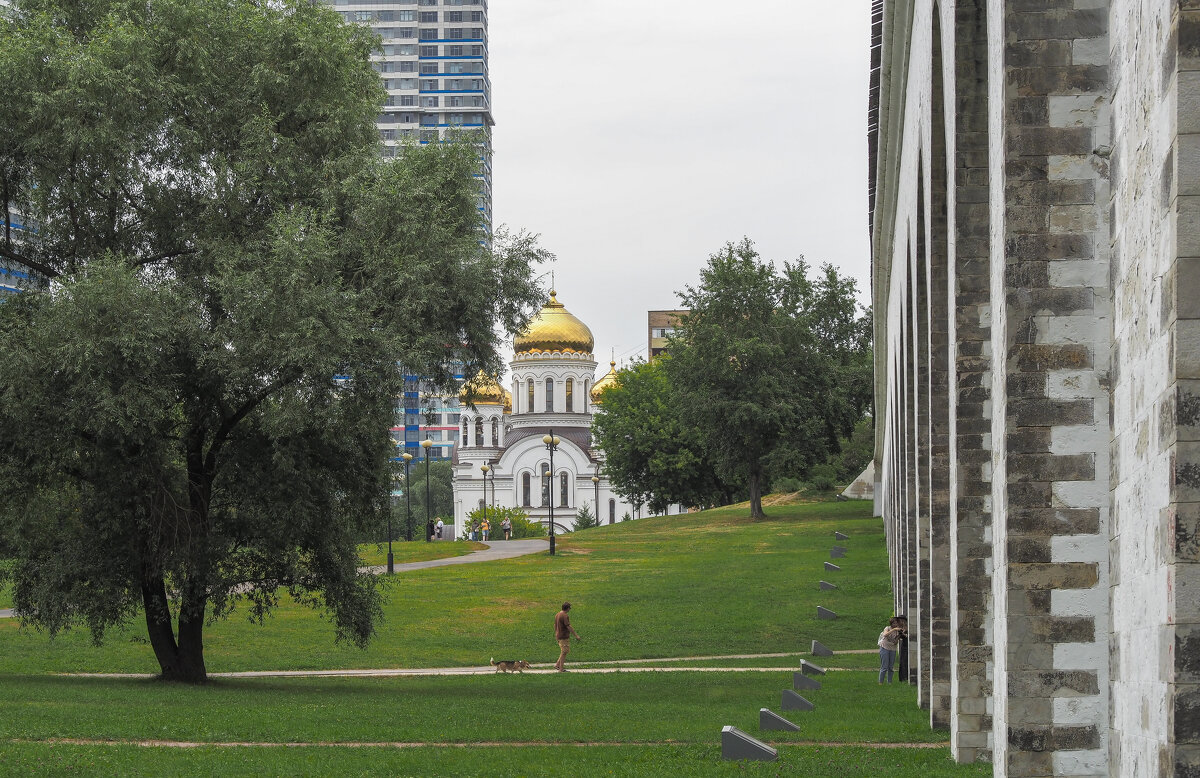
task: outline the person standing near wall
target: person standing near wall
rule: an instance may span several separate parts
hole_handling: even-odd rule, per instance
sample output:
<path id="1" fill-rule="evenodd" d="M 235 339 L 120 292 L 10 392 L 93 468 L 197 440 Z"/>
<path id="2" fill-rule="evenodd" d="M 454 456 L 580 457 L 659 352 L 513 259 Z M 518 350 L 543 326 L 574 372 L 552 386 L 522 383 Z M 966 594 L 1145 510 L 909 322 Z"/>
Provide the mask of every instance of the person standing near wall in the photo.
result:
<path id="1" fill-rule="evenodd" d="M 880 662 L 879 681 L 881 685 L 885 682 L 885 676 L 888 683 L 892 683 L 898 645 L 904 633 L 900 618 L 894 617 L 889 620 L 888 626 L 880 633 L 877 643 L 879 647 Z"/>

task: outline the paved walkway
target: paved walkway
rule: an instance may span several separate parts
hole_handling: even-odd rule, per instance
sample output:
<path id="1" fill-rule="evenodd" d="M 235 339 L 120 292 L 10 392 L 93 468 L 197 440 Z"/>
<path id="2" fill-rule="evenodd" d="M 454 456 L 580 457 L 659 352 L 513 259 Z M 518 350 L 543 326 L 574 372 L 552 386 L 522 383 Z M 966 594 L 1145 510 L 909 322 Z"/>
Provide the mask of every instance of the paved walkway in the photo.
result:
<path id="1" fill-rule="evenodd" d="M 466 555 L 394 565 L 394 571 L 400 572 L 445 566 L 509 559 L 548 551 L 548 539 L 523 539 L 525 540 L 492 541 L 486 549 L 478 550 Z M 386 565 L 358 568 L 362 572 L 367 572 L 375 574 L 385 574 L 387 570 Z M 0 619 L 16 617 L 12 609 L 0 609 Z"/>
<path id="2" fill-rule="evenodd" d="M 465 749 L 474 748 L 583 748 L 603 746 L 679 746 L 679 742 L 643 741 L 630 742 L 618 741 L 567 742 L 530 741 L 478 742 L 397 741 L 372 742 L 346 741 L 283 742 L 241 741 L 209 742 L 133 739 L 108 739 L 48 738 L 43 740 L 15 739 L 9 742 L 22 743 L 78 745 L 87 746 L 131 746 L 165 748 L 285 748 L 308 747 L 335 748 L 420 748 L 424 747 Z M 891 743 L 804 741 L 782 742 L 786 746 L 853 747 L 875 749 L 939 749 L 949 747 L 949 741 L 935 742 Z"/>
<path id="3" fill-rule="evenodd" d="M 802 652 L 747 654 L 657 658 L 582 662 L 577 666 L 567 663 L 569 673 L 590 674 L 669 672 L 794 672 L 795 668 L 783 666 L 745 667 L 725 666 L 709 667 L 625 666 L 630 664 L 673 663 L 677 662 L 798 657 L 809 656 Z M 496 673 L 495 666 L 478 666 L 435 668 L 395 668 L 308 670 L 271 670 L 207 673 L 212 678 L 322 677 L 386 677 L 478 675 Z M 61 675 L 110 678 L 154 678 L 156 674 L 140 673 L 64 673 Z M 557 673 L 552 662 L 532 663 L 525 673 L 544 674 Z M 877 672 L 876 668 L 839 668 L 827 667 L 828 672 Z M 863 653 L 857 650 L 835 652 L 842 654 Z"/>
<path id="4" fill-rule="evenodd" d="M 399 572 L 445 566 L 509 559 L 541 552 L 548 552 L 548 539 L 524 539 L 505 541 L 490 541 L 488 547 L 465 555 L 408 563 L 394 564 L 394 570 Z M 360 571 L 381 574 L 386 573 L 386 565 L 359 568 Z"/>

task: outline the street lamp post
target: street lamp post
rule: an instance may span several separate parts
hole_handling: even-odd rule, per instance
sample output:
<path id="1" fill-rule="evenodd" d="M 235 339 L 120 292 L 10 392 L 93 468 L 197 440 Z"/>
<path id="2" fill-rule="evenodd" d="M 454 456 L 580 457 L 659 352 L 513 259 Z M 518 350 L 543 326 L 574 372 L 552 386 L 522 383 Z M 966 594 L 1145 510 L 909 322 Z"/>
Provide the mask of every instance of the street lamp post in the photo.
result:
<path id="1" fill-rule="evenodd" d="M 549 434 L 545 435 L 542 439 L 549 453 L 549 468 L 547 489 L 548 493 L 550 556 L 555 554 L 554 498 L 554 453 L 561 439 L 553 434 L 552 428 Z"/>
<path id="2" fill-rule="evenodd" d="M 430 458 L 431 448 L 433 444 L 431 439 L 427 438 L 419 443 L 424 450 L 426 477 L 426 542 L 432 542 L 432 524 L 430 520 L 431 512 L 430 485 Z"/>
<path id="3" fill-rule="evenodd" d="M 412 454 L 406 451 L 402 456 L 405 463 L 405 482 L 404 491 L 406 502 L 406 541 L 412 541 L 411 504 L 410 488 L 409 467 L 410 463 L 413 458 Z"/>
<path id="4" fill-rule="evenodd" d="M 599 484 L 600 480 L 597 475 L 594 475 L 590 478 L 594 485 L 595 493 L 595 501 L 596 523 L 598 526 L 602 523 L 599 511 L 600 511 L 599 502 Z"/>
<path id="5" fill-rule="evenodd" d="M 487 481 L 488 473 L 491 469 L 487 464 L 483 464 L 480 468 L 483 475 L 483 510 L 484 508 L 483 519 L 484 523 L 487 523 Z"/>
<path id="6" fill-rule="evenodd" d="M 391 521 L 394 504 L 394 499 L 389 498 L 387 516 L 387 540 L 388 544 L 387 563 L 387 573 L 390 575 L 394 573 L 394 559 L 392 549 L 392 525 Z"/>

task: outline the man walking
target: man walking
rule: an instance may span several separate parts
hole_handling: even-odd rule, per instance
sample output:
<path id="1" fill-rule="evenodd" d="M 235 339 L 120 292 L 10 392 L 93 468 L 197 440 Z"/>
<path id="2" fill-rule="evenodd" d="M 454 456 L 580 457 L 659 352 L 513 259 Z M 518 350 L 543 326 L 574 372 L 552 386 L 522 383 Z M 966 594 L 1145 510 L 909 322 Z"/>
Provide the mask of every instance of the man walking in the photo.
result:
<path id="1" fill-rule="evenodd" d="M 569 650 L 570 635 L 574 635 L 577 641 L 582 639 L 570 624 L 569 613 L 572 605 L 568 602 L 563 602 L 561 611 L 555 615 L 555 636 L 560 648 L 560 655 L 555 666 L 558 672 L 565 672 L 564 662 Z"/>

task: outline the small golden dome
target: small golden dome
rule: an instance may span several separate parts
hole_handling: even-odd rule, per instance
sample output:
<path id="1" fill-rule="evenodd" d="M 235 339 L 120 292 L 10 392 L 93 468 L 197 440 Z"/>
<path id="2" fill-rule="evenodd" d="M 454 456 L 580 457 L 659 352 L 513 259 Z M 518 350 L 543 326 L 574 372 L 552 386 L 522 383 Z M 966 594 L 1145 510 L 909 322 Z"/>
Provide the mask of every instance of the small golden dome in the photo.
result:
<path id="1" fill-rule="evenodd" d="M 568 312 L 562 304 L 556 300 L 556 290 L 551 290 L 549 300 L 532 320 L 526 330 L 515 338 L 514 347 L 516 353 L 560 352 L 589 354 L 593 351 L 594 341 L 593 334 L 586 324 Z"/>
<path id="2" fill-rule="evenodd" d="M 503 409 L 504 413 L 511 414 L 512 410 L 512 395 L 510 391 L 506 390 L 504 392 L 504 402 Z"/>
<path id="3" fill-rule="evenodd" d="M 473 401 L 475 405 L 505 405 L 507 398 L 507 393 L 499 383 L 496 377 L 489 376 L 481 370 L 476 376 L 465 383 L 459 393 L 459 398 L 461 402 Z"/>
<path id="4" fill-rule="evenodd" d="M 591 401 L 595 404 L 600 404 L 602 400 L 601 396 L 605 390 L 613 386 L 617 385 L 618 381 L 615 361 L 610 361 L 610 371 L 606 374 L 594 384 L 590 392 Z"/>

